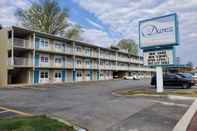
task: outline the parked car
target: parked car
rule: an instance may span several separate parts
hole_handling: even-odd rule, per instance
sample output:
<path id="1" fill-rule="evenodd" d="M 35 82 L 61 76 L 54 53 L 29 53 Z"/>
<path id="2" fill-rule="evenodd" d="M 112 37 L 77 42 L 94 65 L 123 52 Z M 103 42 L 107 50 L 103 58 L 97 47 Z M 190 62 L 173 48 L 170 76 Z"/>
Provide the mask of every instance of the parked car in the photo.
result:
<path id="1" fill-rule="evenodd" d="M 193 73 L 192 76 L 193 74 L 192 78 L 195 84 L 197 85 L 197 73 Z"/>
<path id="2" fill-rule="evenodd" d="M 191 88 L 194 84 L 193 80 L 191 79 L 193 78 L 188 75 L 184 74 L 165 74 L 163 77 L 163 82 L 164 86 L 173 86 L 185 88 Z M 156 83 L 156 76 L 153 76 L 151 80 L 151 85 L 154 85 L 155 87 Z"/>
<path id="3" fill-rule="evenodd" d="M 185 78 L 192 79 L 192 74 L 188 73 L 180 73 L 176 74 L 179 75 Z"/>
<path id="4" fill-rule="evenodd" d="M 134 75 L 134 80 L 140 80 L 142 78 L 140 76 L 136 75 Z"/>
<path id="5" fill-rule="evenodd" d="M 120 76 L 117 75 L 113 76 L 113 79 L 119 79 L 119 77 Z"/>
<path id="6" fill-rule="evenodd" d="M 133 76 L 124 76 L 123 79 L 128 80 L 133 80 Z"/>
<path id="7" fill-rule="evenodd" d="M 139 80 L 140 78 L 138 76 L 134 75 L 130 76 L 124 76 L 123 79 L 128 80 Z"/>

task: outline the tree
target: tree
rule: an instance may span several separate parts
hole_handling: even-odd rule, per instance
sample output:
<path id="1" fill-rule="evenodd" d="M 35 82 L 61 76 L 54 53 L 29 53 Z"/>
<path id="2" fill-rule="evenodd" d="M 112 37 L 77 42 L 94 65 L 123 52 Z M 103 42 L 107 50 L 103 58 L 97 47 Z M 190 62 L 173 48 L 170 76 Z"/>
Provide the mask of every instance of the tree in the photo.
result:
<path id="1" fill-rule="evenodd" d="M 78 25 L 71 27 L 70 28 L 66 30 L 65 34 L 65 38 L 66 37 L 73 40 L 80 40 L 81 38 L 80 39 L 81 27 Z"/>
<path id="2" fill-rule="evenodd" d="M 68 25 L 67 19 L 68 17 L 68 11 L 65 7 L 65 9 L 61 9 L 58 4 L 57 1 L 53 0 L 40 0 L 40 2 L 32 2 L 32 4 L 30 7 L 30 8 L 24 10 L 22 9 L 18 9 L 16 12 L 16 14 L 21 22 L 23 26 L 29 29 L 35 30 L 48 33 L 55 34 L 62 33 Z"/>
<path id="3" fill-rule="evenodd" d="M 136 43 L 135 44 L 134 40 L 128 39 L 123 39 L 118 42 L 117 47 L 120 47 L 118 48 L 128 50 L 129 53 L 134 55 L 138 55 L 138 47 Z"/>

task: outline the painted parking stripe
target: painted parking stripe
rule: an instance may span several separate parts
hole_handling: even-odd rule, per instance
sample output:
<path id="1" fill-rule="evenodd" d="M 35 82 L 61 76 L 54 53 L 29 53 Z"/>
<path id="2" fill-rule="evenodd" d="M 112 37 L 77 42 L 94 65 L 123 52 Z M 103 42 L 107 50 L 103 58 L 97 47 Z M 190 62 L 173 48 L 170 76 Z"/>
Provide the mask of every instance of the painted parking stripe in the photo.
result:
<path id="1" fill-rule="evenodd" d="M 7 108 L 0 106 L 0 109 L 2 109 L 8 112 L 12 112 L 20 115 L 27 116 L 34 116 L 32 114 L 23 112 L 16 110 Z"/>
<path id="2" fill-rule="evenodd" d="M 153 102 L 165 105 L 172 106 L 186 107 L 189 107 L 189 105 L 183 104 L 179 104 L 171 102 L 160 101 L 154 100 L 153 101 Z"/>
<path id="3" fill-rule="evenodd" d="M 3 113 L 7 112 L 9 111 L 1 111 L 0 114 Z"/>

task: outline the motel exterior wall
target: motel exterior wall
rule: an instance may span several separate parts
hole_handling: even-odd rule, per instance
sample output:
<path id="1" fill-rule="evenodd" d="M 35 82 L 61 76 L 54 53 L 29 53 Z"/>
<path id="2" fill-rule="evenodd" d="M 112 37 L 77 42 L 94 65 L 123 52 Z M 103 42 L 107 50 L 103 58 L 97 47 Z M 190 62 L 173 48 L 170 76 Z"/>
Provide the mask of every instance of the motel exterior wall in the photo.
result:
<path id="1" fill-rule="evenodd" d="M 100 80 L 104 80 L 113 79 L 113 72 L 125 72 L 125 74 L 133 73 L 144 74 L 148 77 L 155 69 L 148 68 L 143 66 L 143 58 L 138 56 L 134 56 L 124 52 L 117 50 L 100 47 L 89 44 L 83 42 L 70 40 L 65 38 L 22 28 L 13 26 L 14 27 L 6 28 L 0 30 L 0 59 L 1 57 L 0 66 L 0 86 L 2 87 L 6 86 L 10 84 L 29 84 L 50 83 L 80 81 Z"/>

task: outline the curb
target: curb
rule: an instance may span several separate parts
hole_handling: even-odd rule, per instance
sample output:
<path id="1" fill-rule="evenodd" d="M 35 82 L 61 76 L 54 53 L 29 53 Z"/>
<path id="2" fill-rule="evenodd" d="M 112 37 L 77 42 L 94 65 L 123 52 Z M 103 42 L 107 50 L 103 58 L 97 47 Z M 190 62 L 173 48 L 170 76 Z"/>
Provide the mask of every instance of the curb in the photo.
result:
<path id="1" fill-rule="evenodd" d="M 88 129 L 81 127 L 75 124 L 68 121 L 66 121 L 60 118 L 52 116 L 48 116 L 48 117 L 56 120 L 70 126 L 73 126 L 75 130 L 80 131 L 88 131 Z"/>
<path id="2" fill-rule="evenodd" d="M 192 119 L 194 114 L 196 113 L 197 109 L 197 99 L 196 99 L 187 111 L 179 121 L 174 128 L 173 131 L 186 131 Z"/>
<path id="3" fill-rule="evenodd" d="M 33 116 L 33 114 L 20 111 L 13 109 L 8 108 L 0 106 L 0 109 L 2 109 L 6 111 L 15 113 L 22 116 L 29 116 L 27 117 Z"/>
<path id="4" fill-rule="evenodd" d="M 146 94 L 130 95 L 125 95 L 124 93 L 124 95 L 117 92 L 112 92 L 111 94 L 114 96 L 121 97 L 125 96 L 126 97 L 137 97 L 135 96 L 139 97 L 137 96 L 141 97 L 139 96 L 144 97 L 163 97 L 171 99 L 188 100 L 196 100 L 197 98 L 195 97 L 185 96 L 171 95 L 162 95 L 156 94 L 152 95 Z"/>

